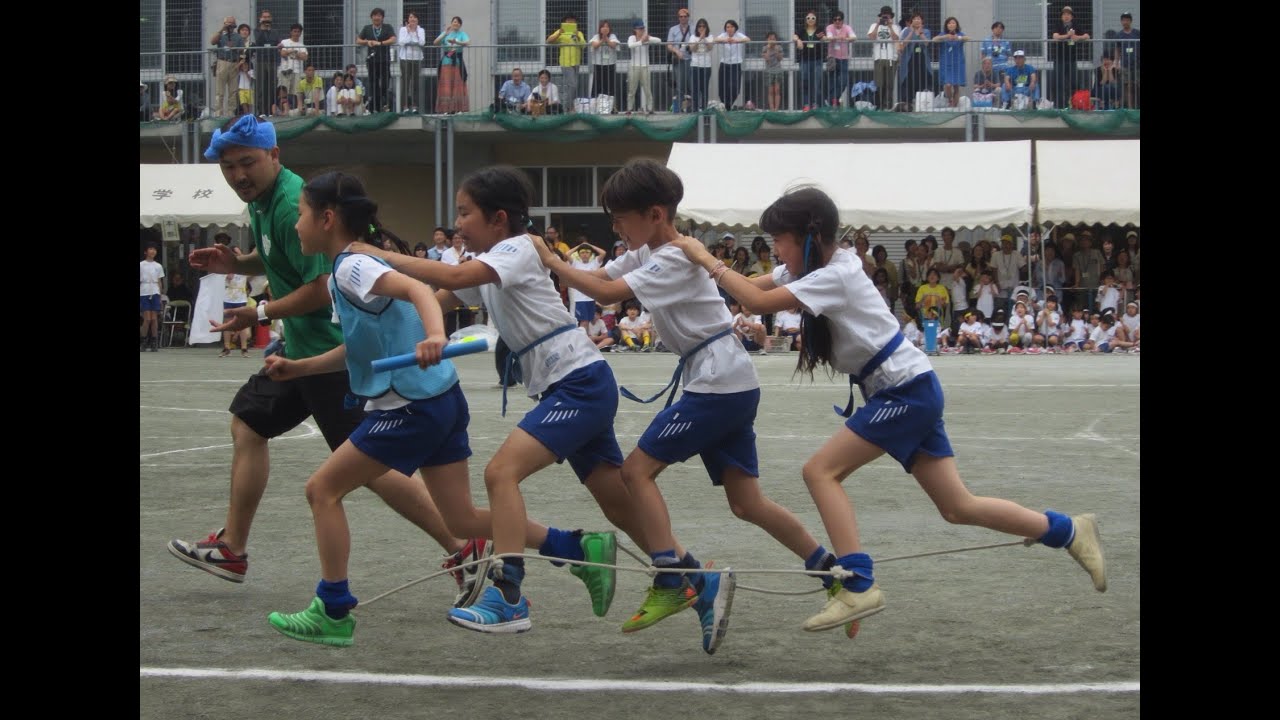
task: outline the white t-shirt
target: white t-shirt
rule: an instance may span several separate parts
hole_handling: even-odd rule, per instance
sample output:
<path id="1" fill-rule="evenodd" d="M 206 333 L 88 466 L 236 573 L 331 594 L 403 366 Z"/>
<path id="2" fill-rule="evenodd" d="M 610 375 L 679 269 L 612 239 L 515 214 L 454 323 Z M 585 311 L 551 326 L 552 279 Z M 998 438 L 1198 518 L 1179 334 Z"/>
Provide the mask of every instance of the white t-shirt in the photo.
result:
<path id="1" fill-rule="evenodd" d="M 980 334 L 981 328 L 979 324 L 975 321 L 973 322 L 964 322 L 960 324 L 958 332 L 962 336 L 967 333 Z"/>
<path id="2" fill-rule="evenodd" d="M 140 296 L 148 296 L 160 294 L 159 280 L 165 276 L 164 270 L 160 263 L 150 260 L 142 260 L 140 263 Z"/>
<path id="3" fill-rule="evenodd" d="M 1066 341 L 1074 342 L 1083 341 L 1088 337 L 1087 326 L 1083 319 L 1073 319 L 1070 324 L 1070 334 Z"/>
<path id="4" fill-rule="evenodd" d="M 999 342 L 1008 344 L 1009 336 L 1007 326 L 997 329 L 992 327 L 990 334 L 987 339 L 987 344 Z"/>
<path id="5" fill-rule="evenodd" d="M 892 22 L 888 25 L 874 24 L 869 28 L 869 32 L 875 32 L 873 56 L 874 60 L 888 60 L 892 61 L 897 59 L 897 50 L 894 42 L 897 29 Z"/>
<path id="6" fill-rule="evenodd" d="M 641 336 L 641 330 L 647 322 L 638 316 L 633 319 L 629 316 L 623 316 L 617 323 L 618 327 L 627 335 L 638 340 Z"/>
<path id="7" fill-rule="evenodd" d="M 537 84 L 532 87 L 530 98 L 536 93 L 542 100 L 548 103 L 560 103 L 559 92 L 558 87 L 553 83 L 549 83 L 545 86 Z"/>
<path id="8" fill-rule="evenodd" d="M 335 283 L 341 292 L 367 303 L 378 297 L 373 291 L 374 284 L 384 273 L 393 272 L 391 268 L 366 255 L 354 254 L 342 261 L 334 275 Z M 390 410 L 408 405 L 411 401 L 399 395 L 392 390 L 388 390 L 384 395 L 367 400 L 364 407 L 365 411 L 376 410 Z M 336 301 L 330 286 L 330 298 L 333 309 L 331 319 L 334 324 L 341 324 Z"/>
<path id="9" fill-rule="evenodd" d="M 330 115 L 336 115 L 342 110 L 338 104 L 337 100 L 340 90 L 335 86 L 330 85 L 326 93 L 326 113 Z"/>
<path id="10" fill-rule="evenodd" d="M 1103 285 L 1097 291 L 1099 309 L 1111 308 L 1115 311 L 1123 310 L 1117 307 L 1119 296 L 1118 290 L 1114 285 L 1110 287 Z"/>
<path id="11" fill-rule="evenodd" d="M 290 70 L 300 76 L 304 70 L 304 62 L 299 56 L 281 58 L 281 62 L 279 68 L 282 72 Z M 280 47 L 300 51 L 305 51 L 305 47 L 301 41 L 294 41 L 290 38 L 286 38 L 280 42 Z"/>
<path id="12" fill-rule="evenodd" d="M 499 282 L 453 291 L 467 305 L 485 305 L 501 335 L 513 352 L 521 350 L 555 330 L 565 326 L 577 326 L 577 321 L 564 307 L 547 270 L 540 261 L 528 234 L 505 239 L 474 259 L 491 267 L 499 277 Z M 604 359 L 595 345 L 582 332 L 564 332 L 535 346 L 520 358 L 528 395 L 535 397 L 572 372 Z"/>
<path id="13" fill-rule="evenodd" d="M 1140 328 L 1140 313 L 1131 316 L 1127 314 L 1120 316 L 1120 322 L 1123 324 L 1130 334 Z"/>
<path id="14" fill-rule="evenodd" d="M 600 46 L 589 51 L 592 58 L 592 63 L 596 65 L 615 65 L 617 57 L 617 49 L 609 44 L 611 42 L 617 42 L 617 36 L 611 32 L 607 38 L 603 38 L 598 34 L 594 35 L 589 42 L 600 42 Z"/>
<path id="15" fill-rule="evenodd" d="M 398 32 L 397 43 L 399 50 L 399 59 L 410 61 L 421 61 L 424 56 L 423 47 L 426 42 L 425 29 L 420 26 L 411 32 L 407 26 L 401 26 Z"/>
<path id="16" fill-rule="evenodd" d="M 934 264 L 953 267 L 959 265 L 963 265 L 964 261 L 962 251 L 954 246 L 949 250 L 940 245 L 934 253 L 932 260 Z"/>
<path id="17" fill-rule="evenodd" d="M 1024 335 L 1032 332 L 1034 328 L 1034 321 L 1030 315 L 1020 315 L 1015 311 L 1010 317 L 1008 321 L 1008 328 L 1011 333 L 1018 333 Z"/>
<path id="18" fill-rule="evenodd" d="M 630 59 L 631 66 L 636 67 L 647 67 L 650 65 L 648 48 L 642 46 L 645 44 L 635 37 L 633 33 L 628 39 L 628 46 L 631 50 Z M 650 36 L 648 44 L 658 44 L 662 41 L 655 37 Z"/>
<path id="19" fill-rule="evenodd" d="M 1058 329 L 1061 323 L 1061 317 L 1059 311 L 1053 311 L 1043 310 L 1038 317 L 1037 329 L 1039 333 L 1046 336 L 1058 333 Z"/>
<path id="20" fill-rule="evenodd" d="M 749 40 L 747 36 L 740 32 L 736 32 L 731 38 L 727 33 L 723 32 L 715 38 L 722 43 L 720 46 L 721 51 L 720 60 L 721 64 L 741 64 L 743 61 L 745 42 Z M 740 42 L 726 42 L 731 39 L 742 41 Z"/>
<path id="21" fill-rule="evenodd" d="M 800 313 L 786 310 L 775 313 L 774 326 L 786 330 L 799 330 L 801 323 L 801 317 Z"/>
<path id="22" fill-rule="evenodd" d="M 238 81 L 237 90 L 252 90 L 254 85 L 254 79 L 256 75 L 255 71 L 251 68 L 247 70 L 238 72 Z"/>
<path id="23" fill-rule="evenodd" d="M 606 325 L 601 318 L 593 320 L 586 326 L 585 331 L 588 336 L 592 338 L 608 335 L 608 330 Z"/>
<path id="24" fill-rule="evenodd" d="M 745 335 L 750 336 L 753 331 L 752 325 L 761 324 L 761 319 L 759 315 L 739 313 L 733 317 L 733 324 L 735 331 Z"/>
<path id="25" fill-rule="evenodd" d="M 358 101 L 358 95 L 355 88 L 344 88 L 338 94 L 338 98 L 346 98 L 352 101 Z M 354 114 L 359 112 L 359 104 L 345 106 L 339 105 L 339 111 L 345 113 Z"/>
<path id="26" fill-rule="evenodd" d="M 1093 328 L 1090 332 L 1089 338 L 1095 345 L 1109 342 L 1115 337 L 1115 326 L 1113 325 L 1108 329 L 1104 329 L 1102 325 L 1100 324 Z"/>
<path id="27" fill-rule="evenodd" d="M 832 339 L 832 365 L 837 372 L 858 373 L 900 330 L 899 324 L 870 280 L 862 270 L 862 264 L 853 251 L 838 248 L 827 265 L 811 272 L 803 278 L 793 278 L 783 264 L 774 269 L 773 278 L 776 285 L 785 286 L 796 296 L 803 308 L 813 314 L 827 317 Z M 912 344 L 903 342 L 865 382 L 863 386 L 867 398 L 883 389 L 900 385 L 919 375 L 933 370 L 927 356 Z"/>
<path id="28" fill-rule="evenodd" d="M 976 301 L 976 308 L 983 313 L 985 317 L 992 317 L 994 310 L 994 300 L 996 293 L 996 286 L 993 282 L 986 284 L 979 284 Z"/>
<path id="29" fill-rule="evenodd" d="M 732 318 L 714 283 L 703 268 L 690 262 L 680 249 L 668 244 L 655 251 L 646 246 L 630 251 L 604 267 L 612 279 L 623 278 L 631 290 L 652 315 L 654 327 L 660 333 L 665 345 L 686 360 L 682 381 L 686 391 L 716 394 L 738 393 L 759 388 L 759 382 L 755 367 L 742 345 L 732 333 L 718 339 L 691 357 L 689 353 L 706 339 L 732 326 Z"/>
<path id="30" fill-rule="evenodd" d="M 594 257 L 586 262 L 580 261 L 575 254 L 575 258 L 569 263 L 571 267 L 586 272 L 592 272 L 596 270 L 600 267 L 599 261 Z M 569 288 L 568 294 L 570 303 L 573 304 L 580 302 L 594 301 L 595 300 L 581 291 L 574 288 Z"/>
<path id="31" fill-rule="evenodd" d="M 711 64 L 712 52 L 714 48 L 713 36 L 708 36 L 705 38 L 691 38 L 689 44 L 691 55 L 691 66 L 710 68 Z"/>
<path id="32" fill-rule="evenodd" d="M 231 303 L 247 303 L 247 276 L 238 274 L 229 274 L 225 276 L 225 283 L 224 302 Z"/>
<path id="33" fill-rule="evenodd" d="M 951 298 L 954 311 L 958 312 L 969 308 L 967 293 L 968 289 L 964 277 L 953 278 L 950 287 Z"/>
<path id="34" fill-rule="evenodd" d="M 922 331 L 918 328 L 914 322 L 908 321 L 902 328 L 902 332 L 906 341 L 917 347 L 922 346 L 924 339 Z M 775 326 L 777 322 L 775 315 Z"/>
<path id="35" fill-rule="evenodd" d="M 451 246 L 441 253 L 440 261 L 449 265 L 456 265 L 460 264 L 462 258 L 472 258 L 476 257 L 475 253 L 464 251 L 460 255 L 454 247 Z"/>

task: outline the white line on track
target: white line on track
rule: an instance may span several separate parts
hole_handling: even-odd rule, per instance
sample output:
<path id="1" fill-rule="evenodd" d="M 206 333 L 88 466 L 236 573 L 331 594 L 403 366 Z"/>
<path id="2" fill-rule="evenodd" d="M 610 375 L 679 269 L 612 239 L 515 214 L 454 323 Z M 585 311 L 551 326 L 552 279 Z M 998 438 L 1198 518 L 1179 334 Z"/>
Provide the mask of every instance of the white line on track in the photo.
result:
<path id="1" fill-rule="evenodd" d="M 990 685 L 980 684 L 951 685 L 911 684 L 769 682 L 728 683 L 490 677 L 486 676 L 445 676 L 321 671 L 290 671 L 259 669 L 232 670 L 212 668 L 167 668 L 141 667 L 141 678 L 246 680 L 280 682 L 315 682 L 368 685 L 486 688 L 504 687 L 553 692 L 587 692 L 610 691 L 639 692 L 713 692 L 743 694 L 793 694 L 847 692 L 890 695 L 957 694 L 1044 695 L 1090 693 L 1140 693 L 1140 682 L 1118 682 Z"/>
<path id="2" fill-rule="evenodd" d="M 140 454 L 141 459 L 163 456 L 172 454 L 233 447 L 231 443 L 171 450 L 152 453 Z M 299 435 L 277 437 L 272 440 L 279 441 L 294 439 L 301 439 L 308 438 L 320 435 L 318 429 L 310 423 L 304 422 L 301 424 L 307 429 L 306 433 Z"/>

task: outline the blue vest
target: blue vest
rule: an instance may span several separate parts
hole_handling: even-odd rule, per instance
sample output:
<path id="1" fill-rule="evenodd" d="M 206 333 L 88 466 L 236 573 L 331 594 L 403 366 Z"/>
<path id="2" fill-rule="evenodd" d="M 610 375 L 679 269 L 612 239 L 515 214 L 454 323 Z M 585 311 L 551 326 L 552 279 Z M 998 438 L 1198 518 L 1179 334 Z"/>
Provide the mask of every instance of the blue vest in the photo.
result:
<path id="1" fill-rule="evenodd" d="M 415 366 L 382 373 L 372 372 L 372 361 L 386 357 L 414 352 L 417 343 L 426 338 L 420 316 L 412 303 L 385 297 L 375 297 L 368 303 L 349 297 L 338 288 L 336 279 L 338 266 L 353 253 L 341 253 L 335 258 L 330 279 L 330 288 L 339 317 L 346 347 L 346 360 L 352 392 L 362 398 L 377 398 L 392 390 L 408 400 L 427 399 L 444 393 L 459 381 L 452 361 L 444 360 L 424 371 Z M 377 262 L 388 265 L 384 260 L 369 256 Z"/>

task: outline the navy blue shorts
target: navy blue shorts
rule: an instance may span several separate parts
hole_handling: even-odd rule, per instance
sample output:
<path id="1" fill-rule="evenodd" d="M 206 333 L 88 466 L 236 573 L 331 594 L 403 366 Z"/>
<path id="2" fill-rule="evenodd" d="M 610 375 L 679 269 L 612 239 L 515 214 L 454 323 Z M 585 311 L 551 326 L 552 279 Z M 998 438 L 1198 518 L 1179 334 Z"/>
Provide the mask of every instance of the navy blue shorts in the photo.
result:
<path id="1" fill-rule="evenodd" d="M 595 313 L 595 308 L 596 304 L 594 300 L 576 302 L 574 306 L 575 318 L 580 322 L 590 322 L 594 319 Z"/>
<path id="2" fill-rule="evenodd" d="M 159 312 L 161 309 L 161 297 L 158 293 L 152 295 L 140 296 L 139 306 L 140 312 Z"/>
<path id="3" fill-rule="evenodd" d="M 874 395 L 847 420 L 845 425 L 859 436 L 887 452 L 910 473 L 916 452 L 924 452 L 935 457 L 952 457 L 954 453 L 946 434 L 942 418 L 944 402 L 942 391 L 935 373 L 930 370 L 901 385 L 883 390 Z"/>
<path id="4" fill-rule="evenodd" d="M 405 406 L 391 410 L 371 410 L 348 438 L 362 452 L 381 463 L 406 475 L 410 475 L 420 468 L 446 465 L 471 457 L 468 438 L 469 408 L 458 383 L 443 394 L 424 400 L 416 400 Z"/>
<path id="5" fill-rule="evenodd" d="M 525 415 L 518 425 L 555 454 L 558 463 L 567 460 L 581 482 L 585 481 L 598 464 L 603 462 L 620 468 L 624 460 L 613 429 L 619 395 L 616 381 L 609 365 L 602 359 L 585 367 L 577 369 L 547 389 L 542 395 L 539 404 Z"/>
<path id="6" fill-rule="evenodd" d="M 684 392 L 678 401 L 658 414 L 638 442 L 638 447 L 650 456 L 669 464 L 682 462 L 699 454 L 713 485 L 722 485 L 724 471 L 732 464 L 753 477 L 759 477 L 754 425 L 761 393 L 758 389 L 726 394 Z"/>

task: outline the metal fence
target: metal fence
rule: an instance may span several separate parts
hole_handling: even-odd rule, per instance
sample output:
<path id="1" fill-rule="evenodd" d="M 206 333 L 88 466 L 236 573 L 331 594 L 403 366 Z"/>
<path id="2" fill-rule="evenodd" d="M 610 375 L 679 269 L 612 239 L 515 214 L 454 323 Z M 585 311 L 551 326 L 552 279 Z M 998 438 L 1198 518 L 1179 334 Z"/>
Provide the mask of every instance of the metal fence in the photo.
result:
<path id="1" fill-rule="evenodd" d="M 432 45 L 415 52 L 393 46 L 389 61 L 370 61 L 365 48 L 348 45 L 305 46 L 306 55 L 281 47 L 140 54 L 140 120 L 177 120 L 199 116 L 333 114 L 384 112 L 450 113 L 489 110 L 532 114 L 555 113 L 697 112 L 710 109 L 790 111 L 847 108 L 911 111 L 1028 110 L 1045 107 L 1100 110 L 1140 108 L 1140 41 L 1108 40 L 1079 41 L 942 39 L 881 43 L 863 38 L 807 48 L 789 38 L 732 43 L 696 38 L 679 47 L 653 37 L 639 44 L 633 36 L 580 47 L 540 44 L 443 48 Z M 519 68 L 524 82 L 500 90 Z M 345 75 L 352 74 L 352 88 L 335 87 L 336 81 L 346 84 Z"/>

